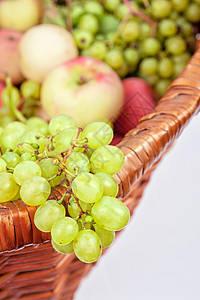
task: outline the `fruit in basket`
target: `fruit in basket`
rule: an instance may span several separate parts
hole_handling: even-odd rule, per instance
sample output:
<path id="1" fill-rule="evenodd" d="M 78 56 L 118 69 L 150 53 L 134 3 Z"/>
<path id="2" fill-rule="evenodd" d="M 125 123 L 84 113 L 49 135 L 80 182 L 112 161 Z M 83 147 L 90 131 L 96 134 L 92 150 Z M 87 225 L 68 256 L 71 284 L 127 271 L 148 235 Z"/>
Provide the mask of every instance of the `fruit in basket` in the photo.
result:
<path id="1" fill-rule="evenodd" d="M 120 114 L 114 125 L 115 129 L 119 134 L 124 135 L 129 131 L 137 126 L 139 120 L 144 116 L 150 113 L 154 110 L 155 106 L 155 101 L 154 99 L 155 93 L 151 86 L 147 82 L 142 79 L 138 78 L 128 78 L 123 80 L 123 84 L 125 95 L 125 101 Z"/>
<path id="2" fill-rule="evenodd" d="M 122 84 L 117 74 L 109 67 L 104 63 L 91 57 L 78 57 L 78 58 L 71 60 L 56 68 L 47 75 L 42 85 L 41 96 L 42 105 L 47 114 L 51 117 L 64 112 L 68 114 L 75 119 L 79 126 L 84 127 L 91 122 L 106 119 L 114 120 L 116 119 L 123 104 L 123 98 L 124 96 Z"/>
<path id="3" fill-rule="evenodd" d="M 18 30 L 23 32 L 30 28 L 31 27 L 38 24 L 39 23 L 42 11 L 42 1 L 40 0 L 2 0 L 0 3 L 0 28 L 5 28 Z"/>
<path id="4" fill-rule="evenodd" d="M 73 38 L 71 34 L 65 29 L 61 27 L 55 25 L 47 24 L 43 24 L 31 28 L 24 34 L 21 40 L 19 45 L 19 49 L 20 67 L 23 74 L 26 78 L 34 80 L 38 82 L 42 82 L 46 75 L 54 68 L 62 63 L 66 62 L 66 61 L 76 57 L 78 55 L 78 51 Z"/>
<path id="5" fill-rule="evenodd" d="M 19 31 L 8 29 L 3 29 L 1 30 L 0 31 L 0 80 L 5 80 L 6 76 L 9 76 L 11 79 L 13 84 L 17 84 L 21 83 L 24 78 L 20 70 L 19 64 L 18 49 L 18 45 L 22 36 L 22 35 Z"/>

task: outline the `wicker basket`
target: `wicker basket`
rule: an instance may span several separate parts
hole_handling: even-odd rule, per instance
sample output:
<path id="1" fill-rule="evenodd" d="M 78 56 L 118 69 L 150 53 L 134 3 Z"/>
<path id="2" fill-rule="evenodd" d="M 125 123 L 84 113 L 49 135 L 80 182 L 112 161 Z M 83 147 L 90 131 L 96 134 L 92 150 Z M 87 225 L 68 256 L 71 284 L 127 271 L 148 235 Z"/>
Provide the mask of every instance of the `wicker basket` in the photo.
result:
<path id="1" fill-rule="evenodd" d="M 21 200 L 0 204 L 0 299 L 63 299 L 67 300 L 71 299 L 81 280 L 95 264 L 85 264 L 76 259 L 75 254 L 63 255 L 54 251 L 49 240 L 50 236 L 37 230 L 34 224 L 33 219 L 36 208 L 27 206 Z M 126 159 L 123 169 L 116 175 L 116 179 L 119 185 L 119 198 L 129 207 L 131 214 L 141 198 L 143 191 L 149 180 L 151 174 L 162 155 L 167 151 L 169 147 L 179 135 L 192 116 L 197 113 L 200 108 L 200 52 L 197 51 L 180 76 L 173 82 L 165 96 L 161 99 L 154 112 L 142 119 L 136 129 L 129 132 L 118 146 L 124 152 Z M 60 198 L 63 193 L 62 188 L 52 190 L 50 198 Z"/>

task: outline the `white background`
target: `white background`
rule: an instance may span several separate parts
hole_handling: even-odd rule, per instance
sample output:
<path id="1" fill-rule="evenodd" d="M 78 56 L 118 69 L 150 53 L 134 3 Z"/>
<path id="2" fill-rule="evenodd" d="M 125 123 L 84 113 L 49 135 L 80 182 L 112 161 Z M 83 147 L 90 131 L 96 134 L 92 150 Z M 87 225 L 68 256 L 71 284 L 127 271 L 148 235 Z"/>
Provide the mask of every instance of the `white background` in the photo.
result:
<path id="1" fill-rule="evenodd" d="M 136 209 L 131 221 L 107 252 L 82 282 L 75 296 L 75 300 L 196 300 L 200 300 L 200 115 L 195 117 L 184 131 L 170 152 L 162 160 L 155 171 L 140 203 Z"/>

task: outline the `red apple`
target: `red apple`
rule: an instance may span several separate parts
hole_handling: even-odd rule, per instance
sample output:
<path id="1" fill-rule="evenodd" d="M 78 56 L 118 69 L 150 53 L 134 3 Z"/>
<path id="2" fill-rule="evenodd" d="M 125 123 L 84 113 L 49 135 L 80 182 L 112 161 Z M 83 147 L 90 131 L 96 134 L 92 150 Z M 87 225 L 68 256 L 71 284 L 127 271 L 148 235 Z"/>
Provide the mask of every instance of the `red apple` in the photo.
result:
<path id="1" fill-rule="evenodd" d="M 13 84 L 16 84 L 21 83 L 24 77 L 21 73 L 19 66 L 18 53 L 18 45 L 22 35 L 20 32 L 14 30 L 6 29 L 2 29 L 4 30 L 0 30 L 0 80 L 5 80 L 5 76 L 10 76 L 11 79 Z"/>
<path id="2" fill-rule="evenodd" d="M 151 86 L 147 82 L 142 79 L 138 78 L 128 78 L 123 80 L 123 84 L 125 96 L 124 106 L 122 107 L 120 115 L 114 125 L 115 130 L 120 134 L 124 135 L 129 131 L 137 126 L 139 120 L 145 115 L 151 113 L 154 109 L 156 104 L 154 98 L 155 93 Z"/>
<path id="3" fill-rule="evenodd" d="M 5 83 L 1 81 L 0 82 L 0 109 L 2 106 L 1 95 L 3 90 L 4 90 L 5 87 Z"/>
<path id="4" fill-rule="evenodd" d="M 66 113 L 73 117 L 77 122 L 79 126 L 84 127 L 91 122 L 99 120 L 115 120 L 119 114 L 120 110 L 123 105 L 124 95 L 122 82 L 116 72 L 103 62 L 91 57 L 79 57 L 69 61 L 49 73 L 42 84 L 41 93 L 42 106 L 50 118 L 62 113 Z"/>

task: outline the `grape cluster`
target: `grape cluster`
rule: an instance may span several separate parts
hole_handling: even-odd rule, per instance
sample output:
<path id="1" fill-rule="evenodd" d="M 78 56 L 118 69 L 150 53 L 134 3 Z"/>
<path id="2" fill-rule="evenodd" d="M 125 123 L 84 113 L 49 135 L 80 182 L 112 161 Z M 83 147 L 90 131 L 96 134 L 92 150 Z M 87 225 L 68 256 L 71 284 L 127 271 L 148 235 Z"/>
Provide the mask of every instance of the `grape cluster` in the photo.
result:
<path id="1" fill-rule="evenodd" d="M 107 247 L 114 241 L 115 231 L 120 230 L 128 223 L 130 215 L 127 207 L 116 197 L 118 193 L 118 186 L 112 175 L 118 172 L 124 164 L 124 156 L 119 148 L 109 145 L 113 138 L 113 130 L 106 122 L 94 122 L 88 125 L 82 130 L 70 116 L 63 114 L 55 117 L 48 123 L 38 117 L 33 117 L 23 122 L 18 121 L 10 122 L 5 128 L 0 127 L 0 202 L 14 201 L 21 198 L 24 203 L 31 206 L 39 206 L 34 217 L 34 222 L 37 228 L 43 232 L 51 232 L 52 246 L 59 252 L 65 254 L 74 252 L 81 261 L 88 263 L 94 262 L 100 257 L 102 250 Z M 48 200 L 52 188 L 59 185 L 63 186 L 65 191 L 63 197 L 59 200 Z"/>
<path id="2" fill-rule="evenodd" d="M 71 16 L 73 28 L 73 34 L 81 55 L 91 56 L 104 61 L 115 70 L 122 78 L 131 75 L 141 77 L 149 82 L 156 90 L 160 96 L 164 95 L 171 81 L 179 75 L 190 58 L 195 48 L 195 26 L 200 20 L 200 0 L 137 0 L 133 1 L 109 0 L 101 0 L 97 1 L 87 0 L 78 0 L 73 2 L 67 12 L 64 6 L 57 6 L 63 12 L 57 13 L 59 17 L 46 20 L 48 22 L 56 22 L 62 26 L 66 26 L 65 18 Z"/>

